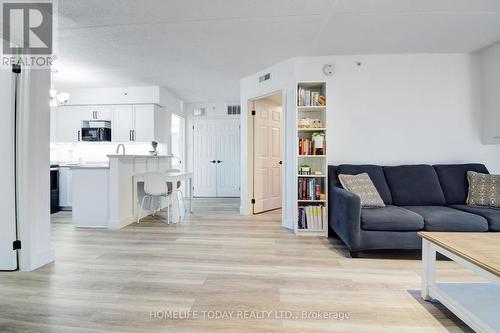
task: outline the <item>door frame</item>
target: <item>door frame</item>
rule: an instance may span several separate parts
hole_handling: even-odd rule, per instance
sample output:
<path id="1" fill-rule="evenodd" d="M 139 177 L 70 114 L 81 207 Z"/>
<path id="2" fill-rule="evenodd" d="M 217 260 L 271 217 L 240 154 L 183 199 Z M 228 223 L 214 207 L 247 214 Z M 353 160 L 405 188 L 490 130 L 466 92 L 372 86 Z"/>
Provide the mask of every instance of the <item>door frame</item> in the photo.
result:
<path id="1" fill-rule="evenodd" d="M 247 100 L 247 119 L 249 126 L 247 146 L 248 146 L 248 158 L 250 162 L 248 165 L 248 172 L 247 179 L 249 180 L 248 195 L 250 200 L 254 199 L 255 192 L 254 189 L 255 185 L 254 178 L 255 167 L 254 144 L 255 122 L 251 112 L 254 108 L 254 103 L 255 101 L 281 93 L 282 102 L 281 103 L 282 110 L 281 123 L 281 145 L 282 161 L 281 184 L 282 190 L 281 199 L 282 219 L 285 218 L 285 175 L 286 155 L 285 151 L 286 129 L 286 123 L 285 119 L 286 105 L 287 98 L 285 89 L 279 89 Z M 257 215 L 254 211 L 254 204 L 250 203 L 251 207 L 250 206 L 251 215 Z M 266 212 L 256 213 L 259 214 Z"/>
<path id="2" fill-rule="evenodd" d="M 170 127 L 172 127 L 173 120 L 172 122 L 173 117 L 176 117 L 180 119 L 180 129 L 179 138 L 181 142 L 180 156 L 178 156 L 178 160 L 181 161 L 179 168 L 183 171 L 185 171 L 187 166 L 186 161 L 186 125 L 187 121 L 184 115 L 179 114 L 174 112 L 172 112 L 170 116 Z M 172 137 L 172 130 L 170 134 L 171 146 L 173 142 Z"/>

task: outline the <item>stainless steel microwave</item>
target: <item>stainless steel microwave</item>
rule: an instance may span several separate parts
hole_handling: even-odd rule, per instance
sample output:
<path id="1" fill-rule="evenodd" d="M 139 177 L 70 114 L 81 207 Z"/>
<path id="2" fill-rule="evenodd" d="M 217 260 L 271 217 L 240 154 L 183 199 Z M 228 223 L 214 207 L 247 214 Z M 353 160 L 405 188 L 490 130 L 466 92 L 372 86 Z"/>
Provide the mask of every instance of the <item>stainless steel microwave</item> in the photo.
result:
<path id="1" fill-rule="evenodd" d="M 111 142 L 111 128 L 101 127 L 83 127 L 81 133 L 81 141 L 100 142 Z"/>

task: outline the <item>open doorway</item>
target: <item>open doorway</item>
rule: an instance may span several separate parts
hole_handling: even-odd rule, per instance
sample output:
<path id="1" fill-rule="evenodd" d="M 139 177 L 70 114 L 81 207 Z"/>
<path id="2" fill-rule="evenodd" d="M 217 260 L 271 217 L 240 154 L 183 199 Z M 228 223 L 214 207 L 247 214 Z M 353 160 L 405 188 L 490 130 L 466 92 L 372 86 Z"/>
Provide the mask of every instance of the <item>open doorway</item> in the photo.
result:
<path id="1" fill-rule="evenodd" d="M 172 112 L 171 119 L 171 152 L 174 157 L 172 160 L 172 168 L 184 171 L 184 167 L 185 137 L 185 119 L 182 117 Z"/>
<path id="2" fill-rule="evenodd" d="M 283 151 L 282 147 L 283 119 L 283 110 L 282 91 L 263 97 L 251 101 L 252 110 L 251 114 L 253 125 L 253 157 L 252 167 L 253 179 L 253 214 L 257 214 L 282 208 L 282 179 Z"/>

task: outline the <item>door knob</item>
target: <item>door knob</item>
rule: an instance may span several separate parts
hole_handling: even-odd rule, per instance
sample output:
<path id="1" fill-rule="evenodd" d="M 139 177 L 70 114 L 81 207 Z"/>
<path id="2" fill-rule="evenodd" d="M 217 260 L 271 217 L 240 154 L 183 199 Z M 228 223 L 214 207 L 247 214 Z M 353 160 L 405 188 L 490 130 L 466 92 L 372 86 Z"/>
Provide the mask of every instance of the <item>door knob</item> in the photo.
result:
<path id="1" fill-rule="evenodd" d="M 279 161 L 279 164 L 282 165 L 284 163 L 281 161 Z"/>
<path id="2" fill-rule="evenodd" d="M 223 161 L 217 160 L 217 163 L 221 163 Z"/>
<path id="3" fill-rule="evenodd" d="M 216 160 L 211 160 L 213 161 L 209 161 L 212 163 L 216 163 Z"/>

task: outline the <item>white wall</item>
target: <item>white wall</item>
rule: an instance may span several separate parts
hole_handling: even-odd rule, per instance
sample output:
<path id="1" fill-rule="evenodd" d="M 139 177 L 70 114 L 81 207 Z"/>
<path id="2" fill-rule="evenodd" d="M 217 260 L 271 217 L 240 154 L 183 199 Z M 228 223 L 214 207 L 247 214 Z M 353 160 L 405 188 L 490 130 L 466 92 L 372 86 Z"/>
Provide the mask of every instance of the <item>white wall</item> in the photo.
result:
<path id="1" fill-rule="evenodd" d="M 290 70 L 290 60 L 269 69 L 275 83 L 261 89 L 257 79 L 261 72 L 241 80 L 242 107 L 247 100 L 257 94 L 266 94 L 279 87 L 286 87 L 288 96 L 285 112 L 287 143 L 292 149 L 285 152 L 285 170 L 287 182 L 294 184 L 295 166 L 295 81 L 327 81 L 328 129 L 328 164 L 351 163 L 370 163 L 387 165 L 421 163 L 484 162 L 492 172 L 500 173 L 500 146 L 484 146 L 481 141 L 481 113 L 475 102 L 473 92 L 473 69 L 471 56 L 464 54 L 408 54 L 404 55 L 371 55 L 349 56 L 307 57 L 292 59 L 294 69 Z M 334 76 L 328 77 L 321 72 L 325 63 L 335 64 L 336 70 Z M 245 147 L 248 132 L 242 133 L 242 158 L 247 158 Z M 242 164 L 242 189 L 247 188 L 247 173 Z M 242 197 L 242 212 L 249 205 L 249 198 Z M 242 110 L 242 130 L 246 127 L 246 110 Z M 287 218 L 293 219 L 293 211 Z"/>
<path id="2" fill-rule="evenodd" d="M 98 88 L 76 89 L 67 90 L 63 91 L 70 94 L 70 98 L 67 105 L 88 105 L 111 104 L 156 104 L 161 105 L 160 92 L 160 87 L 156 86 L 148 86 L 144 87 L 114 87 Z"/>
<path id="3" fill-rule="evenodd" d="M 249 141 L 253 140 L 251 124 L 249 117 L 248 101 L 254 99 L 268 95 L 274 92 L 281 91 L 283 94 L 284 125 L 285 137 L 290 139 L 295 132 L 289 122 L 296 119 L 288 116 L 289 110 L 289 105 L 294 105 L 294 59 L 291 59 L 273 66 L 241 80 L 240 85 L 241 93 L 241 189 L 240 214 L 251 214 L 252 176 L 249 171 L 251 167 L 252 160 L 250 157 L 253 153 L 249 148 Z M 283 194 L 286 202 L 292 190 L 295 190 L 296 181 L 290 184 L 285 181 Z M 285 144 L 285 149 L 283 153 L 283 160 L 285 166 L 291 153 L 290 150 L 293 146 L 289 144 Z M 271 73 L 271 80 L 259 83 L 259 76 L 266 74 Z M 283 210 L 283 222 L 286 226 L 287 221 L 291 221 L 292 217 L 287 215 L 287 211 Z M 285 179 L 290 179 L 291 175 L 286 175 L 292 170 L 285 168 Z"/>
<path id="4" fill-rule="evenodd" d="M 487 144 L 500 144 L 500 43 L 499 43 L 484 49 L 475 54 L 476 60 L 478 66 L 480 91 L 479 96 L 479 105 L 484 115 L 483 122 L 483 142 Z"/>
<path id="5" fill-rule="evenodd" d="M 307 58 L 297 59 L 295 74 L 296 80 L 324 80 L 325 76 L 321 74 L 321 68 L 324 63 L 332 63 L 336 65 L 336 75 L 327 81 L 328 85 L 327 102 L 329 108 L 328 125 L 330 139 L 328 143 L 329 163 L 365 163 L 388 164 L 419 163 L 454 163 L 475 161 L 485 163 L 494 172 L 500 172 L 500 147 L 482 145 L 481 139 L 481 112 L 475 105 L 473 93 L 472 80 L 473 72 L 471 56 L 462 54 L 446 55 L 390 55 Z M 361 62 L 361 66 L 357 66 L 356 61 Z"/>

